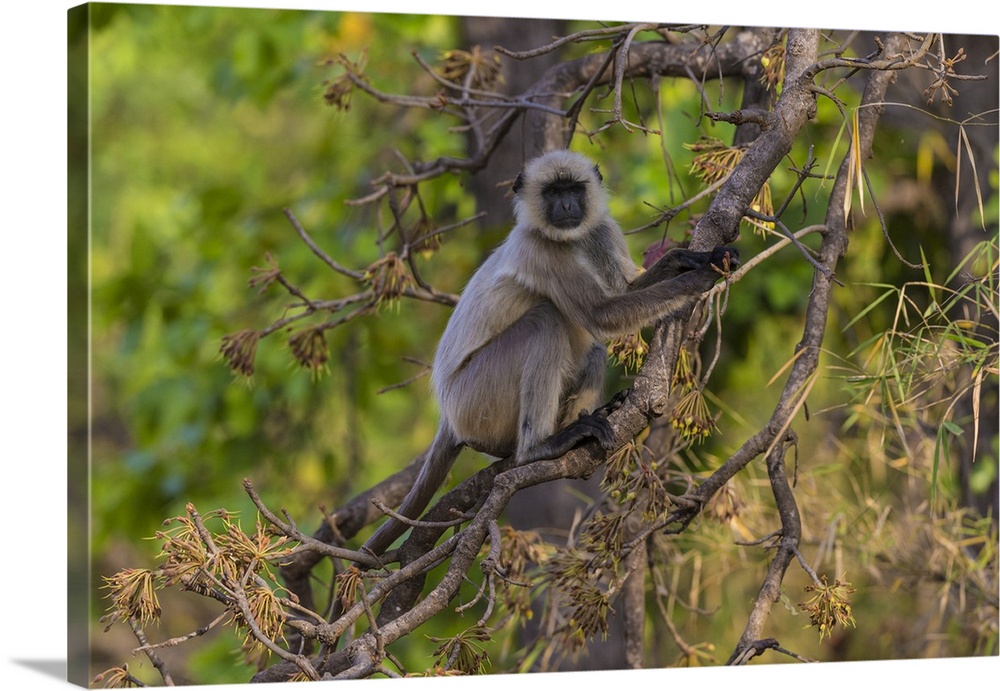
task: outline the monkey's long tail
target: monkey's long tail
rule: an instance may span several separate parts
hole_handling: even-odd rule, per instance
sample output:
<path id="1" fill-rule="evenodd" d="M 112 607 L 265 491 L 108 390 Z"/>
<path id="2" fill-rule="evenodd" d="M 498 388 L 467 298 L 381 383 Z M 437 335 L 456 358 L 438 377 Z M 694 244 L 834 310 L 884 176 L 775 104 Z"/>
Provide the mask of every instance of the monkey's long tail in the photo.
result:
<path id="1" fill-rule="evenodd" d="M 443 424 L 439 429 L 428 453 L 427 458 L 412 487 L 397 512 L 408 518 L 416 519 L 427 506 L 444 481 L 463 446 L 455 437 L 449 426 Z M 394 518 L 390 518 L 378 528 L 362 547 L 379 556 L 399 537 L 410 527 Z"/>

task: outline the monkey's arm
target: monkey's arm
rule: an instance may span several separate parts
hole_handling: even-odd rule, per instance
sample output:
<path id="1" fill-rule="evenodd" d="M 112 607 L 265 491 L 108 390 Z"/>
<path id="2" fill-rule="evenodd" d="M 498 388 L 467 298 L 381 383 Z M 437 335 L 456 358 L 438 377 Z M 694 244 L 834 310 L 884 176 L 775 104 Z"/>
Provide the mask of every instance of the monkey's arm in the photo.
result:
<path id="1" fill-rule="evenodd" d="M 722 277 L 722 270 L 728 259 L 729 268 L 738 265 L 738 254 L 734 248 L 722 247 L 704 253 L 673 250 L 660 261 L 649 271 L 637 278 L 625 293 L 608 297 L 591 304 L 584 304 L 572 295 L 567 296 L 578 318 L 595 333 L 613 336 L 631 332 L 666 316 L 689 308 Z M 670 278 L 663 278 L 697 261 L 699 268 L 690 268 Z"/>

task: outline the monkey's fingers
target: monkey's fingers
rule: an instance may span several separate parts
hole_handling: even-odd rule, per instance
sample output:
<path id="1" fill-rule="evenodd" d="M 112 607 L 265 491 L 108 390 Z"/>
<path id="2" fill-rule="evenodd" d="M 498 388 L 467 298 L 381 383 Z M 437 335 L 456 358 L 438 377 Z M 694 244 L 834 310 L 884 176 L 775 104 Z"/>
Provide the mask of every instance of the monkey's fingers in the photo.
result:
<path id="1" fill-rule="evenodd" d="M 609 415 L 620 408 L 631 391 L 631 388 L 626 388 L 617 392 L 611 399 L 595 412 L 599 412 L 605 416 Z"/>
<path id="2" fill-rule="evenodd" d="M 586 432 L 587 435 L 597 440 L 605 451 L 609 451 L 613 449 L 615 444 L 614 434 L 607 417 L 607 413 L 602 408 L 593 413 L 581 416 L 576 424 L 580 424 Z"/>
<path id="3" fill-rule="evenodd" d="M 724 277 L 728 277 L 731 271 L 737 268 L 740 264 L 739 252 L 734 247 L 717 247 L 712 252 L 711 261 L 710 265 L 715 272 Z"/>

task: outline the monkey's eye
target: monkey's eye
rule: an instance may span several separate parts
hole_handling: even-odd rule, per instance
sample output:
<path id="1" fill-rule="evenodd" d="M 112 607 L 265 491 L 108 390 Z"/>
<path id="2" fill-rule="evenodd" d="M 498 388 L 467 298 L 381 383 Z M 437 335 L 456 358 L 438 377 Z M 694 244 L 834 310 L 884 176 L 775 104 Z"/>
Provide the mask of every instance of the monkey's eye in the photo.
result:
<path id="1" fill-rule="evenodd" d="M 550 200 L 560 198 L 566 195 L 571 195 L 578 196 L 584 193 L 584 183 L 576 180 L 570 180 L 568 181 L 556 181 L 543 188 L 542 193 L 545 198 Z"/>

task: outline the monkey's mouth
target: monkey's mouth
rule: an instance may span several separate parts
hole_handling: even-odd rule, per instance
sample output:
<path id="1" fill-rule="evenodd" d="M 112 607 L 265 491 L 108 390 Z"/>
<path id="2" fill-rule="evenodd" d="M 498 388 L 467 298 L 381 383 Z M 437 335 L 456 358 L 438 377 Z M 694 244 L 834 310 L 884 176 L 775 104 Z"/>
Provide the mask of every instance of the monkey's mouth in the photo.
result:
<path id="1" fill-rule="evenodd" d="M 579 226 L 582 219 L 576 215 L 571 216 L 553 218 L 550 222 L 553 227 L 562 230 L 566 230 L 575 228 Z"/>

